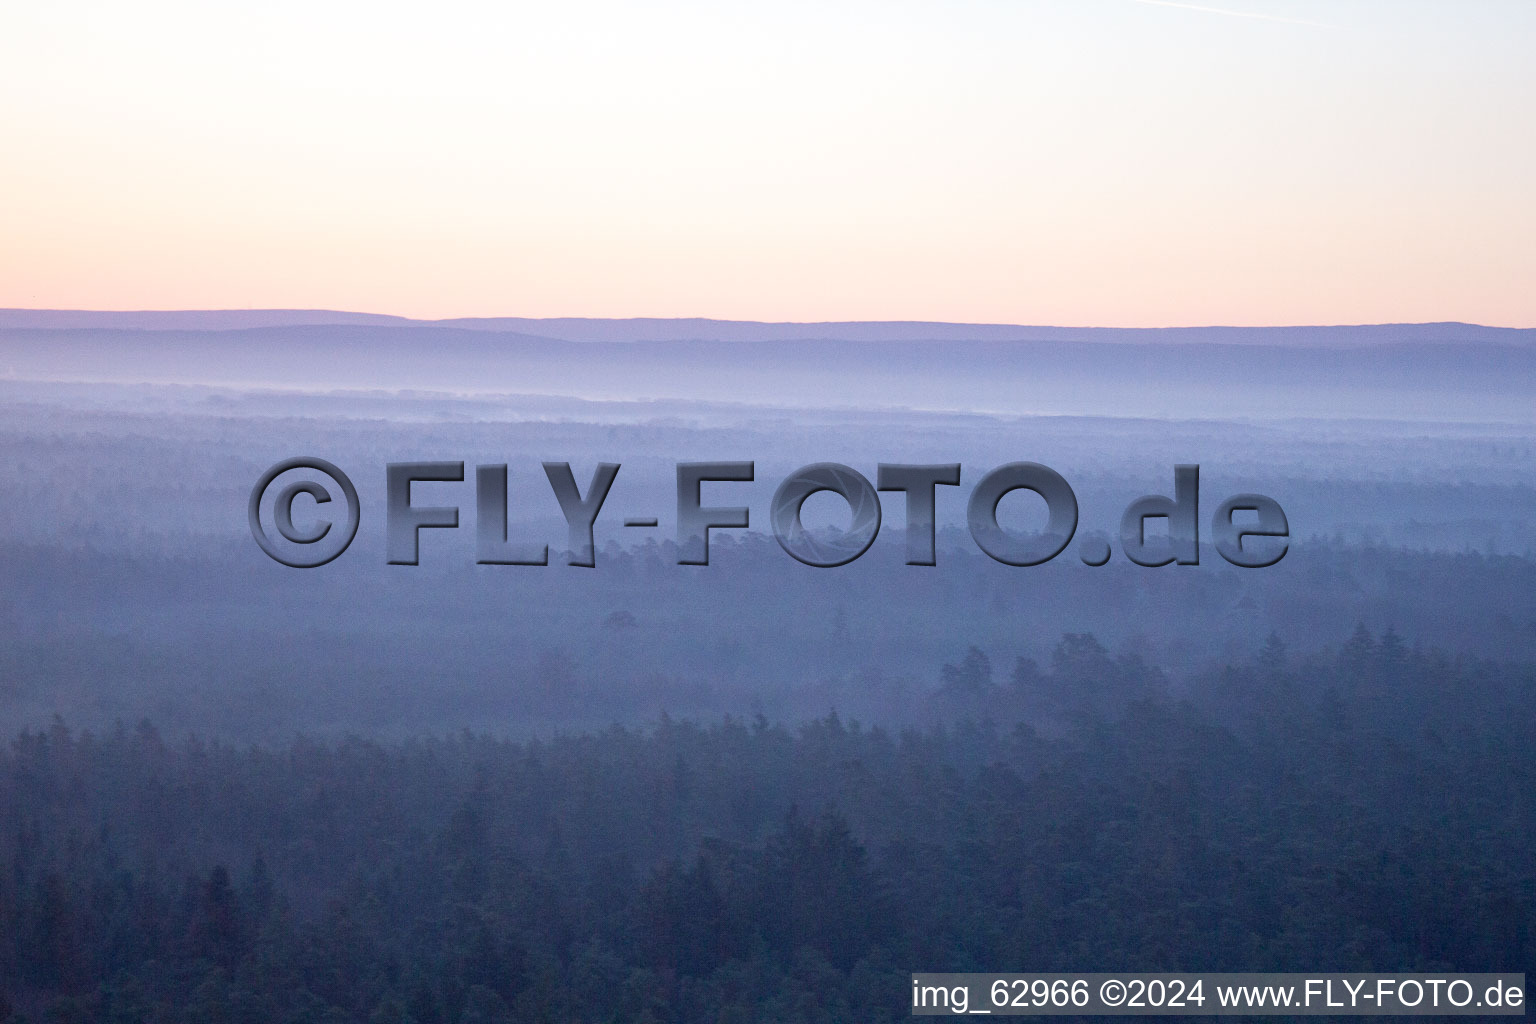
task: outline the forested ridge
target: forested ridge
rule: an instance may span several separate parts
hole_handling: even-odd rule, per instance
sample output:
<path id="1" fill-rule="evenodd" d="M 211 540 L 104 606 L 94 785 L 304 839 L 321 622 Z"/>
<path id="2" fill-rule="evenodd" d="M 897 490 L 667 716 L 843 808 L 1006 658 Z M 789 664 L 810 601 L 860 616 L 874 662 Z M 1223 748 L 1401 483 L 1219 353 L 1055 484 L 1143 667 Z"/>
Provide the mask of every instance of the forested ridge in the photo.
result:
<path id="1" fill-rule="evenodd" d="M 920 703 L 930 727 L 890 733 L 831 714 L 799 726 L 725 717 L 516 742 L 476 733 L 401 741 L 296 739 L 285 746 L 239 746 L 161 735 L 149 721 L 94 734 L 63 723 L 18 736 L 0 759 L 0 1021 L 417 1021 L 880 1021 L 906 1017 L 910 971 L 1161 970 L 1526 970 L 1536 959 L 1536 672 L 1530 664 L 1447 656 L 1360 628 L 1340 650 L 1293 658 L 1276 638 L 1253 660 L 1177 680 L 1084 634 L 1064 635 L 1048 662 L 994 667 L 981 649 L 958 653 Z"/>

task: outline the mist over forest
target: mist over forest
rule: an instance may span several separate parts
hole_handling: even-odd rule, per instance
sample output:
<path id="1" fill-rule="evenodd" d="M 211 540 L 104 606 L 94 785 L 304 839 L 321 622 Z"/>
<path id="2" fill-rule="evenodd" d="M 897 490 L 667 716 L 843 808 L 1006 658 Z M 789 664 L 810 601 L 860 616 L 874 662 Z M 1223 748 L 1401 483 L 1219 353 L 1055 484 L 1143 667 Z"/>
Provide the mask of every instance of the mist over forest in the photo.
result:
<path id="1" fill-rule="evenodd" d="M 1531 844 L 1536 776 L 1536 344 L 1530 332 L 1447 325 L 1141 332 L 955 325 L 783 325 L 650 321 L 415 322 L 344 314 L 81 314 L 0 310 L 0 732 L 11 738 L 0 765 L 0 1020 L 881 1020 L 903 1016 L 907 972 L 1015 969 L 1519 970 L 1531 962 L 1536 896 Z M 768 504 L 781 479 L 813 462 L 844 462 L 874 481 L 879 463 L 961 463 L 961 486 L 937 488 L 937 565 L 906 565 L 902 495 L 882 494 L 883 528 L 866 555 L 838 569 L 802 566 L 769 533 Z M 966 530 L 966 496 L 985 472 L 1017 460 L 1044 463 L 1068 479 L 1080 505 L 1079 535 L 1113 543 L 1109 565 L 1084 565 L 1074 544 L 1045 566 L 1011 567 L 988 558 Z M 245 506 L 264 469 L 297 454 L 329 459 L 357 484 L 362 525 L 347 552 L 316 570 L 280 566 L 253 542 Z M 1119 515 L 1142 494 L 1172 494 L 1175 464 L 1200 464 L 1201 564 L 1142 568 L 1120 553 Z M 460 528 L 421 531 L 419 566 L 385 562 L 385 465 L 421 461 L 465 462 L 465 481 L 416 484 L 412 504 L 458 506 Z M 751 529 L 712 531 L 709 566 L 678 565 L 676 463 L 752 460 L 754 481 L 705 484 L 704 504 L 749 507 Z M 1232 567 L 1211 548 L 1210 515 L 1223 498 L 1248 491 L 1276 499 L 1291 526 L 1286 557 L 1263 570 Z M 474 466 L 508 465 L 508 537 L 550 546 L 548 566 L 476 565 Z M 583 490 L 600 461 L 621 465 L 595 527 L 595 568 L 565 565 L 566 526 L 541 462 L 568 462 Z M 1022 534 L 1044 527 L 1044 503 L 1018 492 L 998 506 L 999 524 Z M 850 523 L 846 505 L 820 494 L 805 503 L 806 525 L 835 534 Z"/>

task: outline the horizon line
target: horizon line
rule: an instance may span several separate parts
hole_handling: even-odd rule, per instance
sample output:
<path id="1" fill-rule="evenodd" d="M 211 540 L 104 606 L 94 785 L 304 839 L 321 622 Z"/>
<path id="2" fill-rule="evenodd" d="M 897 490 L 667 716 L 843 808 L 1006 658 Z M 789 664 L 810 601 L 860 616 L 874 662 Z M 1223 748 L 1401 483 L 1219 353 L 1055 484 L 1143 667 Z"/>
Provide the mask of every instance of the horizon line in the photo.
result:
<path id="1" fill-rule="evenodd" d="M 0 306 L 0 314 L 118 315 L 129 316 L 249 314 L 314 314 L 375 318 L 407 324 L 447 324 L 504 320 L 543 322 L 562 321 L 670 323 L 687 322 L 803 327 L 846 325 L 930 325 L 956 327 L 1131 331 L 1325 329 L 1379 327 L 1469 327 L 1487 330 L 1536 331 L 1536 326 L 1511 326 L 1459 320 L 1396 321 L 1392 320 L 1343 323 L 1277 323 L 1263 324 L 1195 323 L 1124 326 L 1120 325 L 1041 323 L 893 318 L 863 319 L 773 320 L 703 316 L 589 316 L 585 315 L 531 316 L 512 314 L 436 317 L 413 317 L 400 314 L 318 307 L 260 307 L 108 309 Z"/>

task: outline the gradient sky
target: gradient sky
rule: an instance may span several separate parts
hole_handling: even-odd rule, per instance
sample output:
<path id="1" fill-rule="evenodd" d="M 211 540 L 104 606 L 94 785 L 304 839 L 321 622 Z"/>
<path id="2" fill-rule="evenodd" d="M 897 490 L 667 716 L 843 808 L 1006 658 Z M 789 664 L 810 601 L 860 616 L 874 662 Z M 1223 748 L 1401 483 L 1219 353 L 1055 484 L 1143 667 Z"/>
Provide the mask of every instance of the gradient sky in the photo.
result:
<path id="1" fill-rule="evenodd" d="M 55 0 L 0 9 L 0 306 L 118 309 L 320 307 L 422 316 L 704 316 L 779 320 L 908 319 L 1133 326 L 1461 320 L 1536 327 L 1536 2 L 1448 2 L 1033 0 L 514 3 L 268 2 L 253 4 Z"/>

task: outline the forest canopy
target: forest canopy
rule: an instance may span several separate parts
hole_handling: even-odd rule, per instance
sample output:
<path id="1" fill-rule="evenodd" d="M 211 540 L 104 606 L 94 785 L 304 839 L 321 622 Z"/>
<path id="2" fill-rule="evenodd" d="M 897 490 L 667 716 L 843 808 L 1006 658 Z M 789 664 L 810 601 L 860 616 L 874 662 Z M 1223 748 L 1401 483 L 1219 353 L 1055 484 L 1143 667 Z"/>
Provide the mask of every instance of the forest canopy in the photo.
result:
<path id="1" fill-rule="evenodd" d="M 757 719 L 675 720 L 522 742 L 469 733 L 392 742 L 353 737 L 246 746 L 161 735 L 151 723 L 78 733 L 63 722 L 18 736 L 0 758 L 0 1021 L 842 1021 L 904 1018 L 908 972 L 991 970 L 1518 970 L 1532 961 L 1536 898 L 1536 713 L 1533 665 L 1445 656 L 1360 626 L 1339 650 L 1296 657 L 1274 636 L 1257 656 L 1172 685 L 1163 673 L 1082 633 L 1063 636 L 1044 666 L 1023 658 L 1003 672 L 980 649 L 961 650 L 920 697 L 934 725 L 890 732 L 829 714 L 798 727 Z"/>

